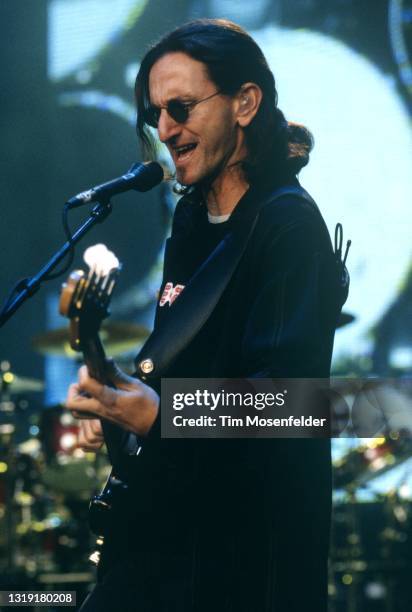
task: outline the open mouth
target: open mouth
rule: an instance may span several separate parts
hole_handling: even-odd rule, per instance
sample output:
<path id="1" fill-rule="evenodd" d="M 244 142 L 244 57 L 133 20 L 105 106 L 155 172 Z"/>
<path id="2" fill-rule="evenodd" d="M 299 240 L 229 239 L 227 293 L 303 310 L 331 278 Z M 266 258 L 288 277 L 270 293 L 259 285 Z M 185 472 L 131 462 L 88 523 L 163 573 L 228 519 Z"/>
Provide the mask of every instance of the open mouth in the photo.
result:
<path id="1" fill-rule="evenodd" d="M 191 154 L 197 146 L 197 143 L 192 143 L 180 146 L 174 148 L 174 154 L 176 161 L 183 161 L 187 159 Z"/>

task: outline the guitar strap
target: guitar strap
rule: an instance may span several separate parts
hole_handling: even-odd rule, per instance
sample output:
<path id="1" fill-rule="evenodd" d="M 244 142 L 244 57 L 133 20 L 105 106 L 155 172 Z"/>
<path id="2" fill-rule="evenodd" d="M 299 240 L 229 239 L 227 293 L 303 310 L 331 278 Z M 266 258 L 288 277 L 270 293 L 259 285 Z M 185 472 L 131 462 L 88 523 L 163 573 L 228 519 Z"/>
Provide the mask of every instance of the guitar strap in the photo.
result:
<path id="1" fill-rule="evenodd" d="M 292 185 L 276 189 L 267 197 L 261 200 L 242 216 L 242 221 L 233 228 L 217 246 L 208 258 L 192 277 L 170 310 L 164 316 L 161 323 L 148 339 L 135 359 L 137 374 L 141 379 L 149 381 L 162 376 L 176 357 L 187 347 L 193 338 L 201 329 L 209 318 L 230 281 L 245 251 L 256 225 L 260 211 L 265 204 L 276 200 L 286 195 L 294 195 L 304 199 L 313 205 L 314 201 L 302 187 Z"/>

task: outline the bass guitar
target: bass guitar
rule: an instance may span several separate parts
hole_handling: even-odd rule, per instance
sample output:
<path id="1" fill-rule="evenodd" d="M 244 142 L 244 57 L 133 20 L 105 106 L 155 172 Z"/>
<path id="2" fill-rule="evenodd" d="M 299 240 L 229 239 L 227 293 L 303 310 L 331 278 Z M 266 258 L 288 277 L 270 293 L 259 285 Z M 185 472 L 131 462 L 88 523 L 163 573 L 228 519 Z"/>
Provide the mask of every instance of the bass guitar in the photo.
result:
<path id="1" fill-rule="evenodd" d="M 74 270 L 62 287 L 59 306 L 59 312 L 70 320 L 70 344 L 73 349 L 82 353 L 90 375 L 102 384 L 113 386 L 107 375 L 107 360 L 102 342 L 99 336 L 99 331 L 103 320 L 109 316 L 109 305 L 121 268 L 119 261 L 104 245 L 100 244 L 85 250 L 84 259 L 89 268 L 87 273 L 82 270 Z M 98 536 L 97 543 L 99 547 L 103 544 L 104 538 L 116 508 L 127 502 L 127 485 L 124 481 L 122 459 L 129 454 L 138 455 L 141 448 L 135 436 L 102 418 L 101 423 L 109 459 L 112 466 L 111 472 L 101 493 L 92 497 L 89 508 L 89 520 L 92 531 Z M 90 558 L 96 565 L 100 558 L 100 551 L 96 551 Z M 93 414 L 89 418 L 96 418 Z"/>

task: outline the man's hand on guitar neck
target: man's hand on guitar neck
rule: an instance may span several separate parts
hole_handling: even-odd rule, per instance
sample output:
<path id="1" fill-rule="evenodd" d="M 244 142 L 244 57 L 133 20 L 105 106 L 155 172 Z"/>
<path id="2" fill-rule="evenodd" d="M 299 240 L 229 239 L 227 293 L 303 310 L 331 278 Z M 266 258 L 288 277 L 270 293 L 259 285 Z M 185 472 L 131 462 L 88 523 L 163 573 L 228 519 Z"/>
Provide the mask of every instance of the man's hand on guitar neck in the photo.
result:
<path id="1" fill-rule="evenodd" d="M 129 376 L 120 370 L 114 362 L 107 361 L 107 376 L 116 388 L 100 383 L 90 376 L 86 366 L 80 367 L 78 375 L 78 382 L 70 386 L 66 402 L 66 406 L 76 418 L 94 420 L 89 418 L 91 414 L 100 419 L 105 419 L 114 423 L 126 430 L 141 436 L 147 435 L 157 416 L 159 408 L 159 397 L 155 391 L 137 379 Z M 92 431 L 86 426 L 81 429 L 85 435 L 85 441 L 91 438 Z"/>

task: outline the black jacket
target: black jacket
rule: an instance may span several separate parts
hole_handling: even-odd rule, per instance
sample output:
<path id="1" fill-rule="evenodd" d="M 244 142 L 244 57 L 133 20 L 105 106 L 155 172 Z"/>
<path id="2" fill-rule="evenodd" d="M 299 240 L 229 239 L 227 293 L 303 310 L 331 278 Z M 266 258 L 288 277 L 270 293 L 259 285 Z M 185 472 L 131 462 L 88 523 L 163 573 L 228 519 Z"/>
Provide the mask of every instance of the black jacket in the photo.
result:
<path id="1" fill-rule="evenodd" d="M 330 450 L 329 440 L 161 440 L 159 418 L 143 445 L 143 450 L 130 469 L 134 501 L 128 514 L 123 516 L 107 546 L 107 554 L 145 560 L 146 584 L 156 584 L 159 591 L 170 588 L 170 565 L 180 565 L 179 575 L 172 581 L 181 599 L 180 610 L 250 612 L 326 610 L 327 560 L 331 495 Z M 326 226 L 315 204 L 297 196 L 286 195 L 261 206 L 257 223 L 237 268 L 209 319 L 188 345 L 161 374 L 168 377 L 325 377 L 329 374 L 334 332 L 346 291 L 341 287 L 341 270 L 337 264 Z M 191 196 L 183 197 L 176 209 L 172 235 L 167 244 L 160 298 L 167 283 L 186 287 L 192 274 L 224 236 L 251 222 L 253 209 L 269 195 L 252 188 L 239 203 L 229 221 L 213 228 L 208 224 L 206 207 Z M 154 336 L 165 322 L 173 324 L 172 313 L 175 302 L 157 306 Z M 144 348 L 135 363 L 147 355 Z M 158 382 L 154 376 L 150 383 L 156 388 Z"/>

